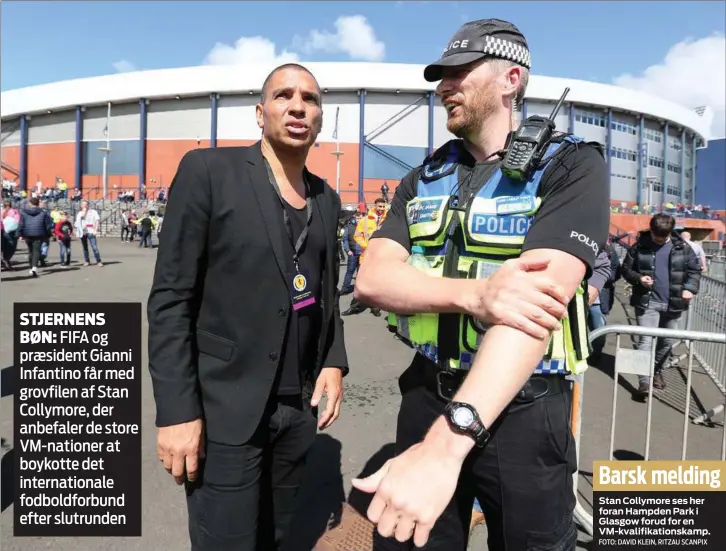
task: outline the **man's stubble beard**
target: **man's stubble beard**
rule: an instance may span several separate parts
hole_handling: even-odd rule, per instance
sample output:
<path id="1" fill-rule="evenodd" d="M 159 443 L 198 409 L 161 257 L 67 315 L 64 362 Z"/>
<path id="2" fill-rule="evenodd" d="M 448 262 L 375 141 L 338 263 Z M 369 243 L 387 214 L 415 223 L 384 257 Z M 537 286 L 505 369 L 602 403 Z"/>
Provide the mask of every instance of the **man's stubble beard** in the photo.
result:
<path id="1" fill-rule="evenodd" d="M 447 122 L 447 129 L 456 137 L 470 141 L 477 135 L 482 127 L 496 111 L 497 107 L 493 92 L 493 83 L 488 86 L 477 90 L 474 96 L 470 98 L 466 105 L 461 105 L 460 110 L 464 111 L 455 119 L 449 119 Z"/>

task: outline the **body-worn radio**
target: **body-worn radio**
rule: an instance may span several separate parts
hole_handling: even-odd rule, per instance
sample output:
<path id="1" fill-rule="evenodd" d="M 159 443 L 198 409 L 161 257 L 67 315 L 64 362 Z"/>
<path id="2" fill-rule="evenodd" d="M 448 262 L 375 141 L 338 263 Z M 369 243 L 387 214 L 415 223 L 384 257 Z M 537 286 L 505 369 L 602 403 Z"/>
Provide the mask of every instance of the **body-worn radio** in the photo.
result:
<path id="1" fill-rule="evenodd" d="M 530 174 L 537 169 L 543 154 L 546 150 L 555 129 L 556 125 L 554 120 L 570 90 L 566 88 L 548 119 L 537 115 L 529 117 L 523 121 L 510 140 L 501 168 L 504 175 L 515 180 L 527 180 Z"/>

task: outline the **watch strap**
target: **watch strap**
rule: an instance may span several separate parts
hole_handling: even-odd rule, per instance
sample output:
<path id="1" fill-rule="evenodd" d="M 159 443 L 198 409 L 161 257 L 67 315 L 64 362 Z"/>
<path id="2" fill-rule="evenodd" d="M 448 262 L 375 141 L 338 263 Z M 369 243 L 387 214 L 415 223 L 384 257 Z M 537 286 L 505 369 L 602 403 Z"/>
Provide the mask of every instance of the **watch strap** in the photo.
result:
<path id="1" fill-rule="evenodd" d="M 446 415 L 445 415 L 450 426 L 455 432 L 469 436 L 473 439 L 477 447 L 483 448 L 490 439 L 490 434 L 483 424 L 475 407 L 470 404 L 461 402 L 452 402 L 447 403 L 445 409 Z M 473 422 L 467 427 L 462 427 L 456 424 L 453 418 L 454 410 L 461 407 L 470 410 L 474 418 Z"/>

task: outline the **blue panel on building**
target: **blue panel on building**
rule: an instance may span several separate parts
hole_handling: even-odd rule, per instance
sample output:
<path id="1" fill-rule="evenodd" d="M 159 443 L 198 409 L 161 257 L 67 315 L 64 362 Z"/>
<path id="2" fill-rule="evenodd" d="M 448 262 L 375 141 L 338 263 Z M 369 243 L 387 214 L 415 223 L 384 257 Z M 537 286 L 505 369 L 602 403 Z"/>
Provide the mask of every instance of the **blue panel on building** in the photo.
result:
<path id="1" fill-rule="evenodd" d="M 383 179 L 400 180 L 411 170 L 406 165 L 413 167 L 420 165 L 427 155 L 427 147 L 392 146 L 373 144 L 373 147 L 366 146 L 364 150 L 364 162 L 365 172 L 364 177 L 367 179 Z M 381 150 L 385 153 L 376 150 Z M 401 162 L 396 162 L 396 159 Z"/>
<path id="2" fill-rule="evenodd" d="M 696 204 L 708 205 L 713 210 L 721 210 L 726 209 L 726 137 L 716 140 L 709 140 L 707 148 L 697 149 L 697 160 L 696 195 L 695 200 Z"/>
<path id="3" fill-rule="evenodd" d="M 140 144 L 139 140 L 126 140 L 122 141 L 114 141 L 110 142 L 111 151 L 108 155 L 107 175 L 128 175 L 139 174 L 140 164 L 139 152 Z M 101 175 L 103 172 L 103 159 L 104 153 L 98 149 L 106 145 L 106 141 L 95 141 L 91 142 L 84 142 L 83 161 L 83 175 Z"/>

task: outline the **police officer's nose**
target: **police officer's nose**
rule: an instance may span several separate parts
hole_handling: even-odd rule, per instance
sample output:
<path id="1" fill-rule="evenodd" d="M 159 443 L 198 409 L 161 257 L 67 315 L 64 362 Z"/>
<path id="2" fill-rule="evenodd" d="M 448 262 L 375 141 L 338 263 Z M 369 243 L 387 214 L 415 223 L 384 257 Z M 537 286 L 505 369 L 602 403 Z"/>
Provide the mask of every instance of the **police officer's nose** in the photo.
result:
<path id="1" fill-rule="evenodd" d="M 444 99 L 446 96 L 451 94 L 451 84 L 446 82 L 446 79 L 442 79 L 437 86 L 435 90 L 436 93 L 440 98 Z"/>

